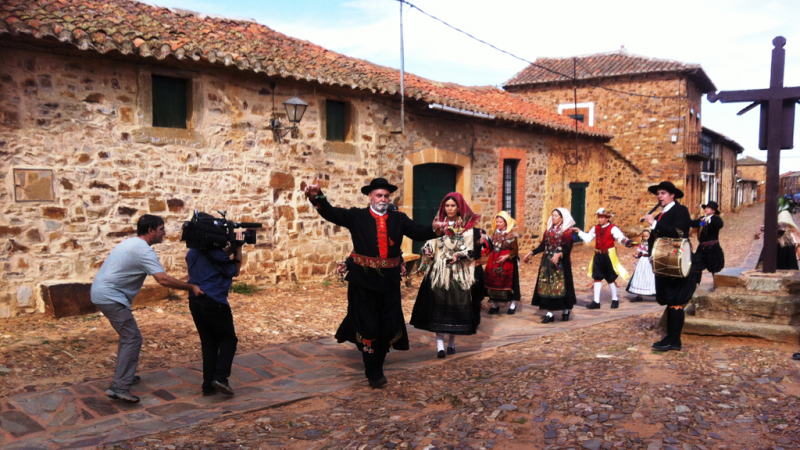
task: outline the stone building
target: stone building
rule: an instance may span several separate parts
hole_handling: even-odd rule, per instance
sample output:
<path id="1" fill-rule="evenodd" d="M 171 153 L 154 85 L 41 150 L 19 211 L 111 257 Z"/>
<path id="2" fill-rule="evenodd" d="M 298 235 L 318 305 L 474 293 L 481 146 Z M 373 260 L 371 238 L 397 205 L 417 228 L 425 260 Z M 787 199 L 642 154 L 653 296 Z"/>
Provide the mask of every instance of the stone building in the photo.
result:
<path id="1" fill-rule="evenodd" d="M 755 183 L 755 189 L 749 197 L 745 192 L 746 188 L 742 186 L 741 193 L 741 204 L 757 203 L 761 203 L 765 201 L 766 176 L 766 162 L 749 156 L 737 160 L 737 177 L 742 180 L 746 180 L 750 184 Z M 737 193 L 737 198 L 740 196 Z"/>
<path id="2" fill-rule="evenodd" d="M 793 195 L 800 191 L 800 172 L 796 171 L 792 171 L 780 175 L 780 195 L 788 194 Z"/>
<path id="3" fill-rule="evenodd" d="M 619 211 L 618 222 L 633 223 L 656 203 L 652 195 L 647 193 L 646 187 L 664 180 L 673 181 L 686 195 L 682 203 L 688 206 L 693 214 L 699 214 L 704 192 L 703 185 L 703 163 L 712 160 L 711 143 L 703 138 L 701 120 L 701 96 L 716 87 L 699 65 L 632 55 L 622 49 L 614 52 L 564 58 L 540 58 L 506 82 L 503 87 L 509 92 L 525 96 L 553 112 L 575 118 L 587 125 L 600 128 L 615 135 L 609 144 L 641 173 L 633 179 L 615 181 L 627 183 L 615 196 L 620 198 L 602 206 Z M 734 186 L 730 184 L 720 186 L 720 198 L 734 197 Z M 722 189 L 729 189 L 731 193 L 721 194 Z"/>
<path id="4" fill-rule="evenodd" d="M 421 221 L 430 221 L 444 193 L 457 189 L 483 218 L 481 225 L 487 229 L 496 210 L 509 210 L 523 229 L 522 248 L 530 247 L 552 209 L 568 200 L 563 192 L 582 185 L 587 204 L 594 205 L 608 195 L 621 196 L 624 183 L 604 184 L 609 179 L 629 180 L 640 174 L 628 159 L 607 145 L 612 134 L 572 120 L 515 95 L 493 87 L 466 87 L 406 74 L 404 110 L 400 102 L 399 71 L 346 56 L 279 33 L 254 22 L 213 17 L 122 0 L 10 0 L 0 6 L 0 178 L 0 259 L 4 267 L 0 296 L 0 317 L 43 309 L 53 287 L 66 284 L 87 287 L 113 246 L 134 233 L 135 220 L 146 212 L 165 217 L 169 236 L 156 250 L 169 274 L 185 277 L 185 246 L 179 241 L 181 224 L 195 211 L 226 210 L 233 221 L 263 222 L 256 246 L 246 248 L 242 279 L 263 283 L 300 282 L 326 277 L 350 251 L 349 232 L 322 220 L 305 199 L 301 189 L 318 178 L 335 206 L 364 206 L 359 188 L 380 174 L 402 188 L 392 198 L 400 210 Z M 291 130 L 282 103 L 297 95 L 309 105 L 297 128 Z M 405 242 L 406 253 L 413 253 L 412 242 Z"/>
<path id="5" fill-rule="evenodd" d="M 736 178 L 736 167 L 737 155 L 742 153 L 744 149 L 740 144 L 728 137 L 707 128 L 703 127 L 701 135 L 701 141 L 703 145 L 709 147 L 707 151 L 711 159 L 701 162 L 701 204 L 706 204 L 710 201 L 716 201 L 723 212 L 735 212 Z"/>

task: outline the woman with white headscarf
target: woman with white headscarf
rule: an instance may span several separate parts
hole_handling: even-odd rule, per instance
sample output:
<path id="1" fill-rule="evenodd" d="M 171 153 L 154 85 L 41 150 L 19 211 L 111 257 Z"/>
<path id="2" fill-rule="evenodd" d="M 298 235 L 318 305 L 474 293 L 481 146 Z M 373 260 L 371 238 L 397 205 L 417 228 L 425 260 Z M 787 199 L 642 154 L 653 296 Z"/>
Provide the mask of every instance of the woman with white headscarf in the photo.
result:
<path id="1" fill-rule="evenodd" d="M 531 304 L 548 311 L 541 323 L 550 323 L 555 321 L 553 311 L 562 311 L 562 321 L 568 321 L 570 317 L 570 312 L 576 303 L 570 255 L 574 240 L 571 228 L 576 224 L 567 208 L 557 208 L 552 213 L 548 221 L 546 232 L 539 246 L 526 255 L 524 259 L 526 263 L 530 263 L 530 258 L 539 253 L 543 253 L 533 297 Z"/>

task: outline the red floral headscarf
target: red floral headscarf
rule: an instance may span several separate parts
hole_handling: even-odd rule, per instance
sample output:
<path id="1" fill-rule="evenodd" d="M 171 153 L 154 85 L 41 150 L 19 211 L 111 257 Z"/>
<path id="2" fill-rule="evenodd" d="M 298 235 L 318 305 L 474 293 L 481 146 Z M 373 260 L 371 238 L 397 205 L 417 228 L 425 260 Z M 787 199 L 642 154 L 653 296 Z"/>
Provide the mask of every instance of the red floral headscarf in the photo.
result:
<path id="1" fill-rule="evenodd" d="M 467 230 L 473 227 L 481 217 L 479 214 L 475 214 L 469 207 L 460 193 L 456 192 L 448 193 L 441 202 L 437 217 L 438 221 L 447 221 L 447 215 L 445 211 L 445 204 L 448 199 L 452 198 L 457 203 L 458 211 L 464 230 Z"/>

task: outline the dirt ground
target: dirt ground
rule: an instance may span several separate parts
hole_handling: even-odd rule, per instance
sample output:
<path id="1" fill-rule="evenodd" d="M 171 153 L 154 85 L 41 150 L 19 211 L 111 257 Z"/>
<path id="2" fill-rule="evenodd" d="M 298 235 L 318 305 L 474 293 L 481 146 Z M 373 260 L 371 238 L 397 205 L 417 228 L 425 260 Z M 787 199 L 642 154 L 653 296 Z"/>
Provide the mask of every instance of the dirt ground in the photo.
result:
<path id="1" fill-rule="evenodd" d="M 23 392 L 40 391 L 93 379 L 106 379 L 112 376 L 115 363 L 117 336 L 106 320 L 98 314 L 58 319 L 36 314 L 18 317 L 0 322 L 0 399 Z M 335 279 L 320 282 L 262 287 L 260 291 L 251 295 L 231 294 L 230 298 L 239 342 L 239 351 L 244 353 L 262 349 L 272 344 L 313 340 L 332 336 L 346 312 L 346 287 Z M 170 367 L 201 359 L 199 340 L 188 307 L 185 294 L 177 290 L 177 299 L 165 302 L 158 306 L 138 309 L 134 313 L 144 338 L 139 368 L 143 370 Z M 720 237 L 729 266 L 735 266 L 749 251 L 753 235 L 762 222 L 763 204 L 736 214 L 724 214 L 725 225 Z M 572 260 L 576 291 L 586 294 L 591 288 L 591 280 L 585 272 L 592 254 L 592 246 L 578 245 L 573 252 Z M 538 255 L 532 264 L 522 264 L 520 276 L 523 302 L 531 297 L 539 259 Z M 403 303 L 406 319 L 410 316 L 420 279 L 414 276 L 412 288 L 403 288 Z M 618 252 L 622 263 L 632 274 L 635 250 L 618 246 Z M 625 299 L 624 283 L 619 294 Z M 603 296 L 609 298 L 608 289 L 604 287 Z M 531 249 L 521 249 L 523 254 Z"/>

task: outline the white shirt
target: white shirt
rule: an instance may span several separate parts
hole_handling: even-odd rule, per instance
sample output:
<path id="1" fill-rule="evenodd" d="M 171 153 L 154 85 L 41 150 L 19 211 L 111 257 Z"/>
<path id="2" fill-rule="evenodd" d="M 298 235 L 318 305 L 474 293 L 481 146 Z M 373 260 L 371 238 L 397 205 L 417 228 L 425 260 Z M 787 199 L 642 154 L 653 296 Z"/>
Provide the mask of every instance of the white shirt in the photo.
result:
<path id="1" fill-rule="evenodd" d="M 611 234 L 616 240 L 622 244 L 624 244 L 627 242 L 627 238 L 618 227 L 610 223 L 606 223 L 606 224 L 600 227 L 605 228 L 612 226 Z M 592 227 L 588 233 L 582 231 L 578 231 L 578 236 L 587 244 L 594 240 L 596 236 L 595 231 L 596 227 Z"/>
<path id="2" fill-rule="evenodd" d="M 661 213 L 659 214 L 663 214 L 665 213 L 675 205 L 675 203 L 674 201 L 663 207 Z M 657 220 L 654 220 L 654 221 L 650 228 L 652 229 L 650 230 L 655 229 L 655 228 L 657 224 Z"/>

